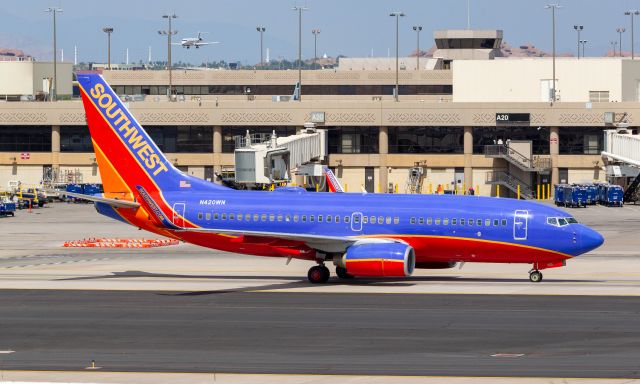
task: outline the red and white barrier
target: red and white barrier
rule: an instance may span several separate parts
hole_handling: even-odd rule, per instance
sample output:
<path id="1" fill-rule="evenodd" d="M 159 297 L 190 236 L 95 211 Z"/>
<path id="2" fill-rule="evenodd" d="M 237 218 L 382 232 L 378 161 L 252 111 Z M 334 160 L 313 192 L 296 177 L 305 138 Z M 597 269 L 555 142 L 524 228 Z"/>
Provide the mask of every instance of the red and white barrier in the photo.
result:
<path id="1" fill-rule="evenodd" d="M 176 245 L 180 242 L 174 239 L 138 239 L 116 238 L 87 238 L 82 240 L 67 241 L 62 245 L 65 247 L 90 247 L 113 248 L 149 248 Z"/>

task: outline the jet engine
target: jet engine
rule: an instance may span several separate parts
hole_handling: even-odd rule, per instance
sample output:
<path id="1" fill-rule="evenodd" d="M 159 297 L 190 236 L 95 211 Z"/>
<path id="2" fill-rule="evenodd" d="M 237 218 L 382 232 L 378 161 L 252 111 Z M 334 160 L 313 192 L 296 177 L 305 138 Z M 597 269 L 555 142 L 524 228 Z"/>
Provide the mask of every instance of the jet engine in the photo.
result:
<path id="1" fill-rule="evenodd" d="M 404 243 L 388 241 L 382 241 L 378 242 L 372 242 L 356 243 L 348 247 L 342 258 L 334 259 L 334 263 L 339 267 L 345 268 L 347 273 L 354 276 L 369 277 L 401 277 L 410 276 L 413 272 L 415 268 L 415 253 L 412 247 Z"/>

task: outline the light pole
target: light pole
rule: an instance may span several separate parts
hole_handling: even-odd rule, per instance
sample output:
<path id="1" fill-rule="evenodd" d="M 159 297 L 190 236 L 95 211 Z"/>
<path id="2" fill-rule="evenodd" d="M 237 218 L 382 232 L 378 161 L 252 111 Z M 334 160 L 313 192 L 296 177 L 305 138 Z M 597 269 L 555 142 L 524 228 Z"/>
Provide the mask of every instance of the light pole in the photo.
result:
<path id="1" fill-rule="evenodd" d="M 624 13 L 624 14 L 628 16 L 631 16 L 631 53 L 632 61 L 634 58 L 634 16 L 640 15 L 640 11 L 636 10 L 629 10 Z"/>
<path id="2" fill-rule="evenodd" d="M 398 97 L 399 93 L 399 18 L 405 16 L 404 12 L 397 11 L 391 12 L 390 16 L 396 18 L 396 71 L 395 94 L 395 101 L 397 102 L 399 101 Z"/>
<path id="3" fill-rule="evenodd" d="M 612 47 L 613 51 L 613 57 L 617 56 L 616 55 L 616 47 L 618 44 L 618 42 L 616 41 L 611 41 L 610 43 Z"/>
<path id="4" fill-rule="evenodd" d="M 312 33 L 314 36 L 314 68 L 318 69 L 317 68 L 317 57 L 318 59 L 317 52 L 317 38 L 321 31 L 320 29 L 314 29 L 313 28 Z"/>
<path id="5" fill-rule="evenodd" d="M 57 42 L 56 19 L 56 13 L 61 13 L 64 11 L 60 8 L 50 7 L 44 11 L 51 13 L 53 17 L 53 80 L 51 92 L 51 101 L 56 101 L 57 93 Z"/>
<path id="6" fill-rule="evenodd" d="M 552 56 L 553 54 L 552 61 L 552 90 L 551 101 L 553 104 L 556 100 L 556 44 L 555 11 L 562 7 L 556 3 L 554 4 L 549 4 L 544 7 L 547 9 L 551 9 L 552 13 L 552 31 L 553 49 Z"/>
<path id="7" fill-rule="evenodd" d="M 580 36 L 582 29 L 583 31 L 583 26 L 581 25 L 574 25 L 574 30 L 578 31 L 577 32 L 578 40 L 577 38 L 578 44 L 578 60 L 580 57 Z"/>
<path id="8" fill-rule="evenodd" d="M 299 24 L 299 33 L 298 56 L 298 74 L 299 94 L 298 101 L 301 101 L 302 94 L 301 71 L 302 62 L 301 59 L 301 53 L 302 45 L 301 41 L 302 37 L 302 12 L 309 9 L 307 7 L 295 6 L 291 9 L 298 12 Z"/>
<path id="9" fill-rule="evenodd" d="M 107 35 L 108 37 L 108 69 L 111 70 L 111 33 L 113 33 L 114 29 L 111 27 L 104 27 L 103 30 Z"/>
<path id="10" fill-rule="evenodd" d="M 266 30 L 266 28 L 262 26 L 260 26 L 256 27 L 256 29 L 260 34 L 260 66 L 262 67 L 264 63 L 263 56 L 263 34 Z"/>
<path id="11" fill-rule="evenodd" d="M 616 29 L 616 33 L 617 31 L 619 35 L 619 42 L 618 46 L 619 52 L 619 56 L 622 57 L 622 33 L 623 33 L 627 30 L 623 27 L 620 27 Z"/>
<path id="12" fill-rule="evenodd" d="M 162 16 L 164 18 L 168 20 L 168 30 L 160 30 L 157 32 L 161 35 L 166 35 L 167 37 L 168 62 L 169 80 L 169 85 L 168 94 L 170 101 L 173 94 L 172 87 L 172 72 L 171 45 L 171 41 L 172 35 L 178 34 L 178 31 L 172 29 L 172 20 L 178 17 L 174 14 L 167 14 Z"/>
<path id="13" fill-rule="evenodd" d="M 582 44 L 582 55 L 584 58 L 585 54 L 585 46 L 588 41 L 586 40 L 580 40 L 580 44 Z"/>
<path id="14" fill-rule="evenodd" d="M 420 56 L 420 33 L 422 30 L 422 26 L 413 26 L 413 30 L 416 31 L 417 35 L 417 48 L 416 52 L 417 64 L 416 70 L 419 70 L 420 68 L 419 62 Z"/>

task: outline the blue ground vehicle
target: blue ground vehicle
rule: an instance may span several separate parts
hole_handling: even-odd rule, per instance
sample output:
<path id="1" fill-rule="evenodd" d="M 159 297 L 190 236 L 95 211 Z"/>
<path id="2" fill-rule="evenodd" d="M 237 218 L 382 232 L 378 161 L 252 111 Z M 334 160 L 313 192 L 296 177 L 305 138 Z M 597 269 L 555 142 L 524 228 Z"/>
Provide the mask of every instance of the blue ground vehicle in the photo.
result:
<path id="1" fill-rule="evenodd" d="M 80 194 L 91 195 L 98 194 L 103 192 L 102 185 L 100 184 L 68 184 L 65 190 L 68 192 Z M 67 196 L 65 201 L 74 202 L 89 202 L 86 200 Z"/>
<path id="2" fill-rule="evenodd" d="M 12 218 L 15 214 L 16 208 L 16 204 L 12 202 L 0 200 L 0 216 L 12 216 Z"/>
<path id="3" fill-rule="evenodd" d="M 557 207 L 565 204 L 564 197 L 564 190 L 567 185 L 565 184 L 556 184 L 554 187 L 554 201 Z"/>
<path id="4" fill-rule="evenodd" d="M 596 185 L 591 184 L 585 186 L 586 190 L 586 198 L 587 204 L 594 205 L 599 201 L 599 187 Z"/>
<path id="5" fill-rule="evenodd" d="M 606 185 L 604 190 L 603 198 L 600 203 L 609 206 L 616 206 L 620 207 L 623 205 L 624 191 L 622 187 L 618 185 Z"/>
<path id="6" fill-rule="evenodd" d="M 564 205 L 567 207 L 586 207 L 587 201 L 587 192 L 586 188 L 578 185 L 574 185 L 570 186 L 564 186 Z"/>

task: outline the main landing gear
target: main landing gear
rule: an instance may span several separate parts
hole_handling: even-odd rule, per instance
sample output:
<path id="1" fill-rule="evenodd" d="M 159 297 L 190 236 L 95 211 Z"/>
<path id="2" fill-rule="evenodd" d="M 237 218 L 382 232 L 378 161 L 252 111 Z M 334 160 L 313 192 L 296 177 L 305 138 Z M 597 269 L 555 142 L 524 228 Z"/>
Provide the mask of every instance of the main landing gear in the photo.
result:
<path id="1" fill-rule="evenodd" d="M 530 273 L 529 277 L 530 281 L 536 283 L 541 282 L 543 278 L 543 274 L 538 270 L 531 270 Z"/>
<path id="2" fill-rule="evenodd" d="M 346 269 L 347 268 L 339 267 L 341 266 L 336 266 L 336 275 L 341 279 L 350 279 L 354 278 L 354 276 L 348 273 Z"/>
<path id="3" fill-rule="evenodd" d="M 330 276 L 330 272 L 328 268 L 323 264 L 322 264 L 311 267 L 308 272 L 308 278 L 311 283 L 315 284 L 326 283 Z"/>

